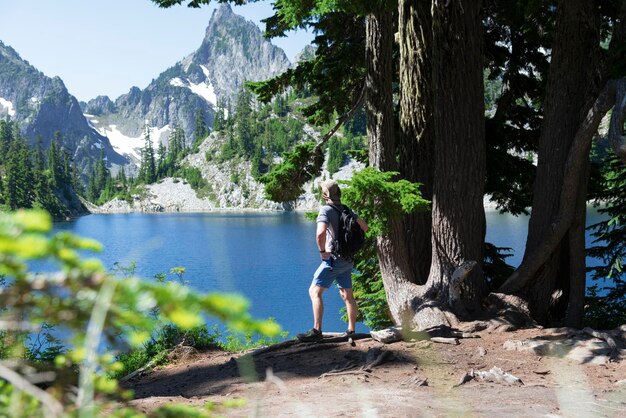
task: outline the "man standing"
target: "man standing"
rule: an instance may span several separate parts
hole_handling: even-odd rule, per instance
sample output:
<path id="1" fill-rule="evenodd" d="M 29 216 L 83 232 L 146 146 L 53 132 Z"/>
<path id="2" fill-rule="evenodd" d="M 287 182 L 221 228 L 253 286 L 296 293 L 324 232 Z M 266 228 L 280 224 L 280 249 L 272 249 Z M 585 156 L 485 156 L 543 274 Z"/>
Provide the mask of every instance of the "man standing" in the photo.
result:
<path id="1" fill-rule="evenodd" d="M 312 329 L 296 336 L 300 341 L 313 342 L 322 340 L 322 321 L 324 309 L 322 295 L 334 281 L 338 285 L 340 294 L 346 305 L 348 316 L 348 328 L 346 335 L 354 334 L 357 314 L 357 306 L 353 296 L 351 276 L 353 265 L 353 260 L 349 258 L 343 258 L 336 253 L 335 242 L 340 226 L 340 219 L 342 207 L 341 200 L 341 191 L 337 183 L 333 180 L 327 180 L 320 183 L 323 198 L 326 204 L 321 207 L 317 218 L 316 241 L 320 253 L 321 263 L 314 275 L 309 291 L 313 309 L 314 325 Z M 369 227 L 366 222 L 354 215 L 359 226 L 365 233 Z"/>

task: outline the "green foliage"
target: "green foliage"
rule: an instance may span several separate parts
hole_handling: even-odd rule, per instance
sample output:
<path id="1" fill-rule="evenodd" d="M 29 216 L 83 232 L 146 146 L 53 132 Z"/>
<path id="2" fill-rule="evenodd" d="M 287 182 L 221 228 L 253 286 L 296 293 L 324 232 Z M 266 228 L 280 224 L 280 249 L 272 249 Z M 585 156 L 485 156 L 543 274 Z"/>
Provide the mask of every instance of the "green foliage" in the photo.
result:
<path id="1" fill-rule="evenodd" d="M 312 124 L 324 125 L 334 119 L 336 114 L 342 115 L 348 112 L 356 102 L 362 91 L 365 77 L 365 30 L 364 17 L 370 9 L 379 6 L 378 2 L 318 1 L 303 2 L 277 1 L 275 4 L 276 14 L 265 20 L 267 37 L 285 36 L 286 32 L 296 28 L 308 28 L 317 34 L 313 42 L 316 48 L 315 56 L 310 60 L 299 62 L 297 66 L 270 80 L 246 83 L 248 87 L 255 93 L 260 101 L 268 102 L 276 95 L 284 92 L 293 87 L 298 91 L 311 92 L 315 98 L 302 112 Z"/>
<path id="2" fill-rule="evenodd" d="M 4 380 L 0 380 L 0 414 L 7 417 L 16 418 L 42 418 L 45 416 L 37 399 L 25 393 L 18 390 L 12 385 Z"/>
<path id="3" fill-rule="evenodd" d="M 185 179 L 194 190 L 198 191 L 202 189 L 208 185 L 207 181 L 203 178 L 200 169 L 193 167 L 185 167 L 177 172 L 178 174 Z"/>
<path id="4" fill-rule="evenodd" d="M 350 181 L 339 181 L 349 185 L 349 188 L 342 189 L 342 201 L 358 212 L 361 217 L 367 220 L 370 229 L 368 233 L 374 236 L 382 235 L 386 229 L 386 225 L 391 218 L 419 211 L 428 211 L 430 202 L 422 198 L 419 189 L 420 183 L 413 183 L 403 179 L 398 179 L 398 172 L 382 172 L 370 166 L 360 171 L 355 173 Z"/>
<path id="5" fill-rule="evenodd" d="M 389 312 L 387 301 L 387 296 L 385 291 L 377 258 L 375 240 L 374 238 L 368 235 L 365 246 L 360 251 L 356 258 L 355 266 L 354 267 L 356 272 L 352 274 L 353 284 L 353 292 L 359 308 L 359 316 L 357 320 L 362 322 L 367 326 L 374 330 L 382 329 L 387 327 L 393 325 Z M 341 309 L 344 314 L 343 318 L 347 323 L 347 315 L 345 307 Z"/>
<path id="6" fill-rule="evenodd" d="M 262 176 L 260 180 L 264 183 L 266 197 L 271 200 L 278 202 L 292 201 L 297 199 L 304 192 L 303 187 L 304 183 L 313 178 L 320 171 L 324 158 L 322 150 L 312 142 L 306 143 L 297 145 L 292 152 L 286 152 L 282 154 L 283 162 L 275 166 L 266 174 Z"/>
<path id="7" fill-rule="evenodd" d="M 605 264 L 590 268 L 593 280 L 603 282 L 606 286 L 595 285 L 589 292 L 585 312 L 585 321 L 591 326 L 608 329 L 626 322 L 626 272 L 623 267 L 626 259 L 626 228 L 625 224 L 626 204 L 626 168 L 623 163 L 612 153 L 607 164 L 602 165 L 602 190 L 593 196 L 606 204 L 597 211 L 609 218 L 597 224 L 589 226 L 594 238 L 594 246 L 588 249 L 588 255 L 602 260 Z"/>
<path id="8" fill-rule="evenodd" d="M 183 329 L 175 325 L 170 324 L 166 324 L 155 332 L 148 341 L 138 348 L 132 349 L 119 355 L 116 359 L 122 366 L 112 372 L 112 377 L 116 378 L 120 378 L 149 364 L 156 366 L 167 363 L 169 360 L 168 356 L 171 350 L 178 346 L 186 346 L 194 348 L 200 351 L 218 347 L 217 338 L 217 333 L 210 333 L 206 325 L 202 325 L 189 329 Z"/>
<path id="9" fill-rule="evenodd" d="M 244 333 L 232 330 L 227 330 L 225 338 L 222 338 L 222 334 L 214 327 L 212 335 L 218 340 L 217 343 L 220 349 L 229 352 L 241 352 L 256 348 L 267 346 L 282 342 L 288 337 L 288 332 L 281 332 L 277 337 L 267 337 L 257 333 L 249 332 Z"/>
<path id="10" fill-rule="evenodd" d="M 267 172 L 273 161 L 275 156 L 289 150 L 296 144 L 301 142 L 305 137 L 303 122 L 296 115 L 295 103 L 296 95 L 278 95 L 272 104 L 256 109 L 252 106 L 252 98 L 248 90 L 242 89 L 238 94 L 235 114 L 229 113 L 229 119 L 222 118 L 225 111 L 218 108 L 218 116 L 215 123 L 215 130 L 226 138 L 221 147 L 217 161 L 221 162 L 239 159 L 251 161 L 251 173 L 254 178 L 258 179 Z M 207 160 L 213 160 L 213 155 L 207 155 Z"/>
<path id="11" fill-rule="evenodd" d="M 138 178 L 141 183 L 150 184 L 157 180 L 157 170 L 153 145 L 147 124 L 146 124 L 144 137 L 145 143 L 144 147 L 141 152 L 141 160 Z"/>
<path id="12" fill-rule="evenodd" d="M 355 137 L 351 135 L 345 135 L 341 137 L 333 137 L 328 142 L 328 147 L 327 151 L 328 155 L 327 162 L 327 169 L 331 176 L 339 170 L 343 165 L 346 157 L 350 155 L 350 152 L 354 152 L 365 148 L 365 137 Z M 350 133 L 347 129 L 346 133 Z"/>
<path id="13" fill-rule="evenodd" d="M 509 252 L 513 249 L 506 247 L 497 247 L 490 243 L 485 243 L 483 270 L 485 278 L 491 289 L 498 289 L 504 282 L 515 270 L 512 266 L 506 263 L 506 259 L 513 255 Z"/>
<path id="14" fill-rule="evenodd" d="M 353 274 L 353 291 L 359 306 L 360 319 L 366 325 L 374 329 L 379 329 L 391 325 L 385 293 L 376 253 L 375 237 L 383 234 L 390 219 L 417 211 L 429 210 L 429 202 L 421 197 L 418 183 L 412 183 L 406 180 L 397 180 L 398 172 L 382 172 L 376 169 L 369 167 L 354 174 L 350 181 L 340 181 L 348 186 L 342 189 L 342 202 L 357 212 L 369 224 L 369 229 L 366 235 L 366 244 L 355 256 L 355 269 L 357 273 Z"/>
<path id="15" fill-rule="evenodd" d="M 0 205 L 4 205 L 9 210 L 15 210 L 21 208 L 38 208 L 47 210 L 56 218 L 64 218 L 70 216 L 70 211 L 61 201 L 70 201 L 76 194 L 73 178 L 76 174 L 74 169 L 69 163 L 69 157 L 65 151 L 61 152 L 57 146 L 61 136 L 57 133 L 50 143 L 50 148 L 44 153 L 41 138 L 37 139 L 34 150 L 29 150 L 25 139 L 20 133 L 17 125 L 12 122 L 0 121 L 0 197 Z"/>
<path id="16" fill-rule="evenodd" d="M 595 329 L 613 329 L 626 323 L 626 297 L 624 297 L 626 290 L 623 280 L 615 287 L 611 287 L 606 294 L 607 289 L 594 285 L 587 289 L 587 293 L 585 300 L 584 324 Z"/>
<path id="17" fill-rule="evenodd" d="M 206 137 L 210 133 L 206 123 L 203 111 L 200 109 L 198 109 L 195 114 L 194 125 L 194 134 L 193 151 L 197 152 L 201 143 Z"/>
<path id="18" fill-rule="evenodd" d="M 106 273 L 99 259 L 83 259 L 78 252 L 99 251 L 101 247 L 99 243 L 64 232 L 49 236 L 51 218 L 44 212 L 0 213 L 0 274 L 9 283 L 0 294 L 0 303 L 5 309 L 1 318 L 9 323 L 27 324 L 31 327 L 44 323 L 54 326 L 62 324 L 72 335 L 72 345 L 65 354 L 57 355 L 52 366 L 59 372 L 77 369 L 81 371 L 80 391 L 93 389 L 102 394 L 118 393 L 117 382 L 105 376 L 121 368 L 109 353 L 102 355 L 96 351 L 102 338 L 106 338 L 110 344 L 140 347 L 157 334 L 156 340 L 164 344 L 177 340 L 183 331 L 187 339 L 193 335 L 195 345 L 209 345 L 213 339 L 202 329 L 205 314 L 226 322 L 231 329 L 241 332 L 250 332 L 270 336 L 278 335 L 280 329 L 274 322 L 253 320 L 248 312 L 248 302 L 239 295 L 214 293 L 198 294 L 177 283 L 152 283 L 133 277 L 118 278 Z M 3 341 L 7 355 L 18 366 L 27 361 L 23 341 L 24 329 L 11 329 L 6 331 Z M 29 261 L 45 259 L 58 264 L 59 272 L 34 274 L 29 271 Z M 70 395 L 60 381 L 50 382 L 61 401 L 67 402 Z M 91 407 L 93 399 L 88 397 L 86 407 Z M 154 318 L 154 308 L 158 308 L 158 317 Z M 141 359 L 136 357 L 133 362 L 138 363 Z M 72 411 L 72 406 L 68 404 L 68 412 Z"/>

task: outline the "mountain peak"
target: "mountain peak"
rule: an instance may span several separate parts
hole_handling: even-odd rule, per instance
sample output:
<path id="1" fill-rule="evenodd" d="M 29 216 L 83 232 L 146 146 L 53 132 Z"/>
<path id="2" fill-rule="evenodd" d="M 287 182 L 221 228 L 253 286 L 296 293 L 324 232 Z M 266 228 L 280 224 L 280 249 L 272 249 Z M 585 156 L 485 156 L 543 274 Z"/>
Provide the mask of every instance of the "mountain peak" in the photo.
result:
<path id="1" fill-rule="evenodd" d="M 234 102 L 238 91 L 246 81 L 255 81 L 268 79 L 286 70 L 291 65 L 283 50 L 274 45 L 264 37 L 260 28 L 254 23 L 235 13 L 228 4 L 222 4 L 213 13 L 206 31 L 205 37 L 200 47 L 190 58 L 185 61 L 184 70 L 195 73 L 190 76 L 195 84 L 202 82 L 212 86 L 217 97 Z"/>
<path id="2" fill-rule="evenodd" d="M 234 14 L 231 7 L 228 3 L 221 3 L 214 11 L 211 19 L 213 20 L 217 20 L 221 19 L 228 18 L 234 15 Z"/>

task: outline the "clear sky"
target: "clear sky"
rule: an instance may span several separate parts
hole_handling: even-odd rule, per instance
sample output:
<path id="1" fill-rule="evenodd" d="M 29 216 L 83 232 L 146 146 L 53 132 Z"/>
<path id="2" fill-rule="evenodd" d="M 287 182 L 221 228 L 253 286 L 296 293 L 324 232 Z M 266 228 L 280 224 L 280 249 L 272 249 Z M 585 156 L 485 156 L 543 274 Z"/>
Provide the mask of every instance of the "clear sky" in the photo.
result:
<path id="1" fill-rule="evenodd" d="M 25 60 L 49 77 L 60 76 L 70 92 L 80 100 L 87 101 L 99 95 L 108 95 L 112 100 L 125 93 L 133 86 L 144 88 L 163 71 L 197 49 L 200 45 L 213 10 L 218 6 L 216 2 L 198 9 L 187 8 L 185 4 L 162 10 L 149 0 L 0 0 L 0 41 L 12 47 Z M 303 31 L 299 31 L 286 38 L 277 38 L 271 42 L 284 49 L 290 61 L 312 40 L 313 35 Z M 239 7 L 233 6 L 234 12 L 261 26 L 260 20 L 273 14 L 271 1 L 262 1 Z"/>

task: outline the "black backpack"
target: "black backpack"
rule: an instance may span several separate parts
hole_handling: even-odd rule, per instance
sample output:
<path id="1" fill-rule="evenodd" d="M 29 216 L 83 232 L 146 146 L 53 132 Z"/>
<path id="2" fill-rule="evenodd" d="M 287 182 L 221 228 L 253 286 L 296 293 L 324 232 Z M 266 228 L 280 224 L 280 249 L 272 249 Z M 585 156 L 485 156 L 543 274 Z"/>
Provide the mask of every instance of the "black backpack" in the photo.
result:
<path id="1" fill-rule="evenodd" d="M 337 237 L 334 237 L 334 253 L 345 259 L 352 259 L 356 252 L 363 247 L 365 240 L 365 234 L 357 222 L 356 216 L 353 213 L 347 206 L 343 205 L 341 210 L 333 205 L 329 205 L 339 213 L 339 229 L 337 232 Z"/>

